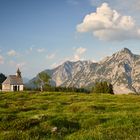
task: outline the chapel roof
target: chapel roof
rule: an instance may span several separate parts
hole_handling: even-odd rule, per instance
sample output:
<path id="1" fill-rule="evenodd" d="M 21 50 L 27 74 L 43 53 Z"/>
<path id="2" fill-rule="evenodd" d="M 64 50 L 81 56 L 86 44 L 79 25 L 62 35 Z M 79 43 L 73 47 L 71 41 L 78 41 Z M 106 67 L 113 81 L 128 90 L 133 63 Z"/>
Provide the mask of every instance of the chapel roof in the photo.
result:
<path id="1" fill-rule="evenodd" d="M 22 78 L 15 75 L 9 75 L 5 81 L 2 83 L 4 84 L 17 85 L 23 85 L 23 81 Z"/>

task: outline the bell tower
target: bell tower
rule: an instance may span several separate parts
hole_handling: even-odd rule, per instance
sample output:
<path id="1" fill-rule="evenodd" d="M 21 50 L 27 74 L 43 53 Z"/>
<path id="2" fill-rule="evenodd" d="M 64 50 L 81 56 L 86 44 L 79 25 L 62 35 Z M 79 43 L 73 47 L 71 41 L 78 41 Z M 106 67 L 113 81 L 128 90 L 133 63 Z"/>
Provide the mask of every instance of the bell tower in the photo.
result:
<path id="1" fill-rule="evenodd" d="M 18 67 L 16 74 L 17 77 L 21 78 L 21 72 Z"/>

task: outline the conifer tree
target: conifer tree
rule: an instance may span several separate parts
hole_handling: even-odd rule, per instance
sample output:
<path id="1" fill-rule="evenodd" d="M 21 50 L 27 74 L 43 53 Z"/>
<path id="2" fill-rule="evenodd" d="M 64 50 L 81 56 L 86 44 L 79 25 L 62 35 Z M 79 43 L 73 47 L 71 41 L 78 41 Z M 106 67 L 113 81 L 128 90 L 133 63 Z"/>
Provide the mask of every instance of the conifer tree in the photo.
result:
<path id="1" fill-rule="evenodd" d="M 113 90 L 113 86 L 110 84 L 109 84 L 105 81 L 103 82 L 96 82 L 95 85 L 92 90 L 94 93 L 107 93 L 114 94 Z"/>
<path id="2" fill-rule="evenodd" d="M 6 79 L 7 78 L 4 74 L 0 73 L 0 89 L 2 89 L 2 84 Z"/>

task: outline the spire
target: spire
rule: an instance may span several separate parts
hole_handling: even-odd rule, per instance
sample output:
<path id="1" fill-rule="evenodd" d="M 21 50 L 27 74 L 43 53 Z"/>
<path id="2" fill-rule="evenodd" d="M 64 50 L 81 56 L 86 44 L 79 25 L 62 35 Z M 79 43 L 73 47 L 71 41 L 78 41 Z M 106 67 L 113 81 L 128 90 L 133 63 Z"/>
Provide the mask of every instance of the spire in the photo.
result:
<path id="1" fill-rule="evenodd" d="M 21 73 L 18 67 L 16 74 L 17 77 L 21 78 Z"/>

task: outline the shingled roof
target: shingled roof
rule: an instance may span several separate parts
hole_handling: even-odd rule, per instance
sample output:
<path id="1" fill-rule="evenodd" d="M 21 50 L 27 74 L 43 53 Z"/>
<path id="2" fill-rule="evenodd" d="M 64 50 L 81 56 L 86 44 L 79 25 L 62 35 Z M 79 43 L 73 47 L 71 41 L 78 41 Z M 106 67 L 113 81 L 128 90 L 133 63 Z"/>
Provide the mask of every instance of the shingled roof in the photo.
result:
<path id="1" fill-rule="evenodd" d="M 5 81 L 2 83 L 4 84 L 17 85 L 23 85 L 23 81 L 22 78 L 19 77 L 15 75 L 9 75 Z"/>

